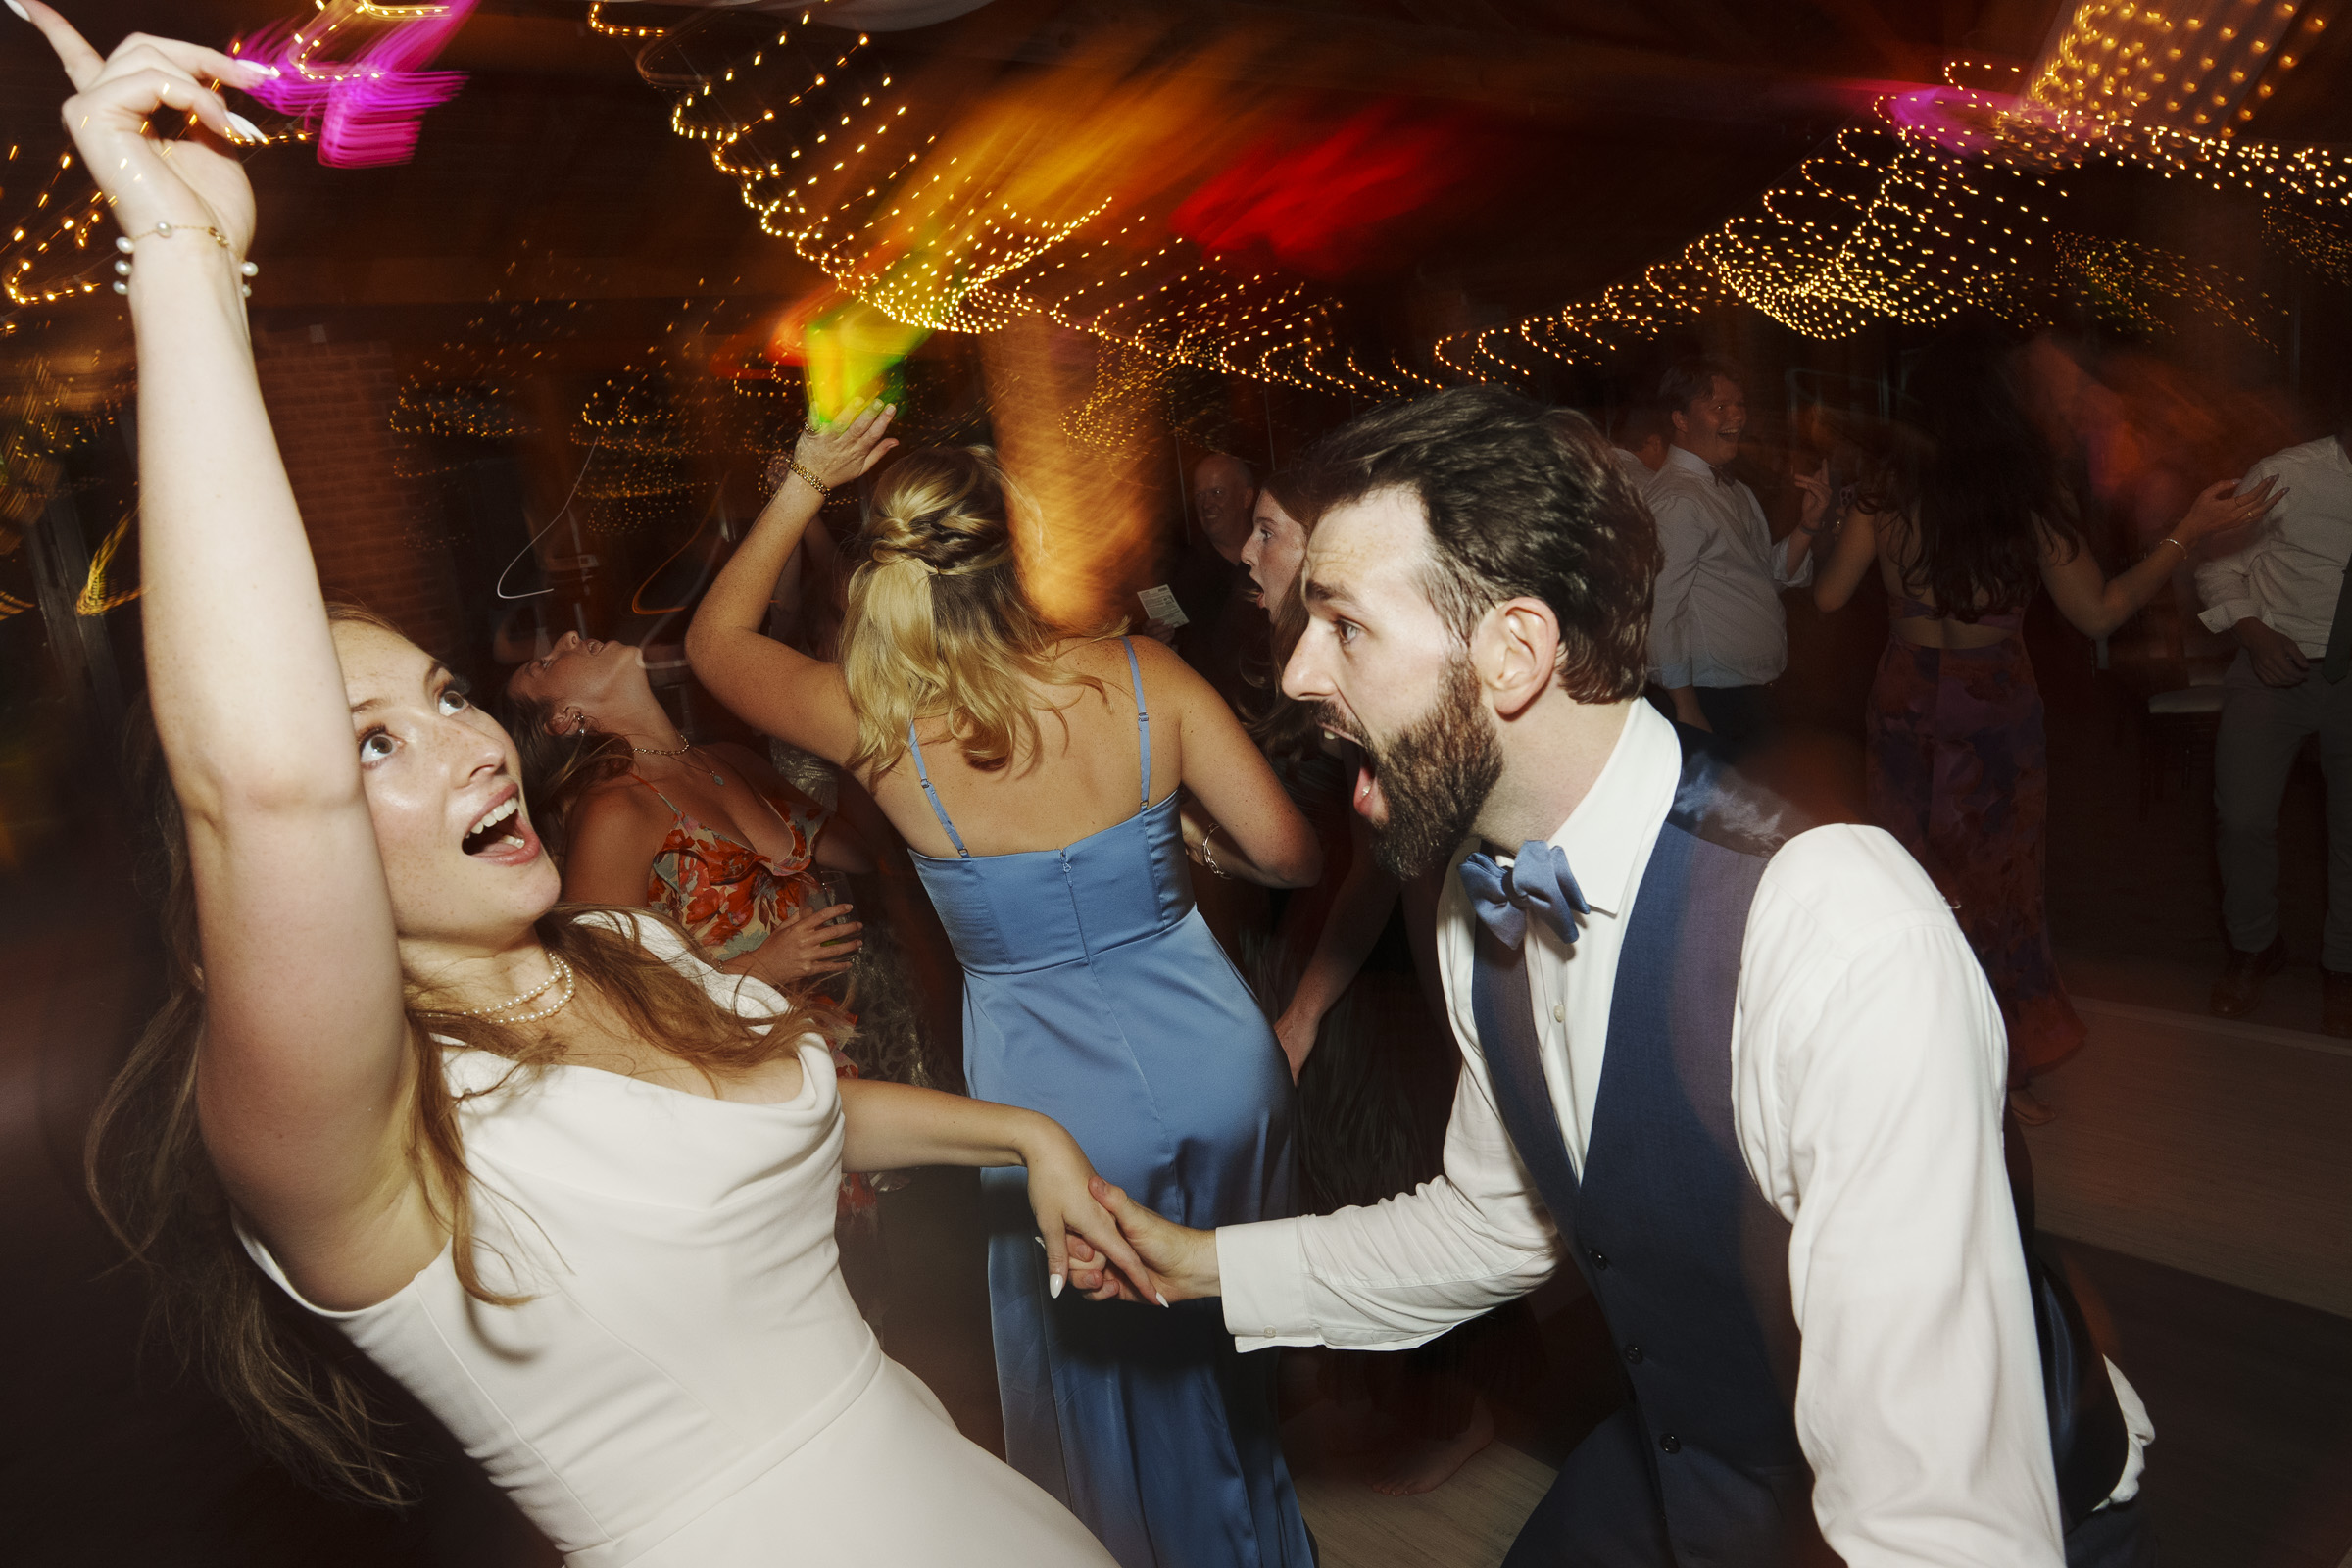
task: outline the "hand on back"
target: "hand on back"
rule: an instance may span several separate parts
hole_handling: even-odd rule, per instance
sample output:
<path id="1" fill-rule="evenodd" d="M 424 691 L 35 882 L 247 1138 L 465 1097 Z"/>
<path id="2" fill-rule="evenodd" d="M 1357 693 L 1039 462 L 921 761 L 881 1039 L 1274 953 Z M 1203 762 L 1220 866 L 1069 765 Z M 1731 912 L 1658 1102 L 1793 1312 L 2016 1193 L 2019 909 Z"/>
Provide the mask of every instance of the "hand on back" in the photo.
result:
<path id="1" fill-rule="evenodd" d="M 2232 532 L 2258 523 L 2286 494 L 2274 475 L 2240 494 L 2234 481 L 2223 480 L 2207 487 L 2191 503 L 2172 536 L 2182 546 L 2193 549 L 2200 542 L 2215 535 Z"/>

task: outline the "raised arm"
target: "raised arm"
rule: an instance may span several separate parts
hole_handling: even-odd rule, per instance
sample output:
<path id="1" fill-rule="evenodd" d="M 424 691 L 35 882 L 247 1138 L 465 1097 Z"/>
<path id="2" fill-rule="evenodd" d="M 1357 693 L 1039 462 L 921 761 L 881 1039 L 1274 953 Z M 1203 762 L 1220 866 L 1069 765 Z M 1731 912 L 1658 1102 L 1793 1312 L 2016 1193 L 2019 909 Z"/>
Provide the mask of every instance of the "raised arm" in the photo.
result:
<path id="1" fill-rule="evenodd" d="M 190 44 L 132 36 L 103 61 L 52 8 L 24 7 L 56 49 L 77 90 L 63 118 L 136 253 L 127 292 L 137 349 L 143 616 L 151 703 L 185 825 L 198 905 L 207 1024 L 198 1079 L 198 1108 L 210 1153 L 231 1195 L 303 1282 L 350 1278 L 337 1262 L 366 1255 L 384 1225 L 416 1221 L 402 1142 L 408 1057 L 394 919 L 363 786 L 354 720 L 307 540 L 258 388 L 240 291 L 240 266 L 255 231 L 251 190 L 229 148 L 249 131 L 203 81 L 254 84 L 269 72 Z M 183 140 L 164 139 L 186 112 L 202 125 Z"/>
<path id="2" fill-rule="evenodd" d="M 856 721 L 838 669 L 764 635 L 763 626 L 779 575 L 832 488 L 868 472 L 897 442 L 883 438 L 896 409 L 869 400 L 822 431 L 811 425 L 799 439 L 791 467 L 748 534 L 706 594 L 686 635 L 686 654 L 699 680 L 728 709 L 759 729 L 837 762 L 845 760 L 856 745 Z"/>
<path id="3" fill-rule="evenodd" d="M 2260 520 L 2277 501 L 2277 480 L 2268 479 L 2241 495 L 2232 481 L 2220 481 L 2204 489 L 2191 504 L 2175 529 L 2138 563 L 2108 580 L 2085 548 L 2044 533 L 2041 572 L 2057 608 L 2085 637 L 2104 638 L 2148 603 L 2181 564 L 2192 559 L 2198 543 L 2213 535 L 2242 528 Z"/>

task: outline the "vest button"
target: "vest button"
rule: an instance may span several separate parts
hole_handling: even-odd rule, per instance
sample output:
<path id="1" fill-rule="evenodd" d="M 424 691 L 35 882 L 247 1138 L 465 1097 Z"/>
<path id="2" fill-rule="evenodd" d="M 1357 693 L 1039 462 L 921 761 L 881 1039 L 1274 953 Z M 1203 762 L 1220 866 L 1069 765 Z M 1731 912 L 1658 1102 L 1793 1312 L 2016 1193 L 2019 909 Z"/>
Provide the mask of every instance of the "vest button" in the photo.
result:
<path id="1" fill-rule="evenodd" d="M 1610 1266 L 1608 1257 L 1597 1250 L 1590 1250 L 1588 1255 L 1594 1268 L 1600 1270 L 1605 1270 Z"/>
<path id="2" fill-rule="evenodd" d="M 1625 1359 L 1632 1364 L 1640 1364 L 1644 1360 L 1643 1352 L 1638 1345 L 1629 1345 L 1624 1351 Z"/>
<path id="3" fill-rule="evenodd" d="M 1669 1454 L 1676 1454 L 1681 1450 L 1682 1445 L 1681 1440 L 1675 1434 L 1665 1434 L 1658 1439 L 1660 1449 Z"/>

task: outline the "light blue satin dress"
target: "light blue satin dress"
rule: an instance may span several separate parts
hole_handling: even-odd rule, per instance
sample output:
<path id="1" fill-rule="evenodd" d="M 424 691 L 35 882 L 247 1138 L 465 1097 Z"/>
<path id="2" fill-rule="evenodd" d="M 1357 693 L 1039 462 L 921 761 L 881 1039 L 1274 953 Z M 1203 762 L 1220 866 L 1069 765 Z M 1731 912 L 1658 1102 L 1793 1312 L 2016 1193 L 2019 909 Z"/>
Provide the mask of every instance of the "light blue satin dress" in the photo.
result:
<path id="1" fill-rule="evenodd" d="M 1131 643 L 1144 787 L 1136 815 L 1058 850 L 972 857 L 933 790 L 910 727 L 917 776 L 957 858 L 913 857 L 965 971 L 965 1066 L 973 1097 L 1038 1109 L 1069 1128 L 1099 1171 L 1142 1202 L 1188 1226 L 1206 1228 L 1290 1214 L 1292 1084 L 1276 1040 L 1250 991 L 1195 909 L 1175 793 L 1152 805 L 1149 714 Z M 1008 1460 L 1078 1515 L 1126 1568 L 1310 1568 L 1313 1553 L 1277 1440 L 1272 1353 L 1238 1354 L 1213 1299 L 1165 1308 L 1050 1297 L 1021 1168 L 984 1170 L 994 1336 Z"/>

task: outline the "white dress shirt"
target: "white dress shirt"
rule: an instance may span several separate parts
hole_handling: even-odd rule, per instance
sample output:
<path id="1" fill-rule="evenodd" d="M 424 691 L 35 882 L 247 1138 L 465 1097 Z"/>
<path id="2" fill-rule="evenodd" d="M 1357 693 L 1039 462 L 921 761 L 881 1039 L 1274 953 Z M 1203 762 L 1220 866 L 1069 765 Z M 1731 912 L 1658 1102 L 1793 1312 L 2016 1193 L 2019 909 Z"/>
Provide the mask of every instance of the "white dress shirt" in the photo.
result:
<path id="1" fill-rule="evenodd" d="M 1931 880 L 1888 834 L 1874 828 L 1832 824 L 1790 840 L 1763 872 L 1746 928 L 1731 1043 L 1735 1125 L 1745 1165 L 1765 1199 L 1789 1222 L 1790 1303 L 1803 1340 L 1794 1425 L 1816 1478 L 1814 1504 L 1823 1536 L 1852 1568 L 1937 1564 L 2061 1568 L 2063 1548 L 2034 1322 L 2001 1149 L 2007 1048 L 2001 1017 L 1979 964 Z M 1217 1231 L 1225 1321 L 1243 1350 L 1276 1344 L 1404 1349 L 1538 1286 L 1564 1261 L 1554 1227 L 1501 1122 L 1472 1013 L 1473 915 L 1458 877 L 1449 877 L 1438 912 L 1439 966 L 1464 1061 L 1440 1178 L 1374 1206 Z M 1634 898 L 1678 786 L 1682 756 L 1670 722 L 1638 702 L 1599 779 L 1550 842 L 1563 848 L 1591 907 L 1572 946 L 1531 919 L 1526 965 L 1548 1083 L 1569 1152 L 1581 1172 L 1593 1121 L 1619 953 Z M 2117 1500 L 2135 1495 L 2149 1425 L 2135 1395 L 2111 1366 L 2132 1443 Z"/>
<path id="2" fill-rule="evenodd" d="M 1778 677 L 1788 662 L 1785 616 L 1778 590 L 1811 582 L 1813 564 L 1810 554 L 1792 574 L 1788 565 L 1789 539 L 1775 544 L 1760 506 L 1746 484 L 1719 482 L 1709 465 L 1685 448 L 1674 445 L 1644 493 L 1655 519 L 1664 560 L 1655 589 L 1650 641 L 1651 677 L 1666 688 L 1761 685 Z"/>
<path id="3" fill-rule="evenodd" d="M 2201 563 L 2194 573 L 2199 596 L 2209 608 L 2199 617 L 2208 630 L 2225 633 L 2242 619 L 2256 618 L 2294 641 L 2303 654 L 2317 661 L 2325 652 L 2348 560 L 2352 560 L 2352 466 L 2337 439 L 2332 436 L 2273 454 L 2254 465 L 2238 487 L 2241 494 L 2270 476 L 2278 478 L 2286 495 L 2253 530 L 2243 547 Z"/>
<path id="4" fill-rule="evenodd" d="M 1645 496 L 1656 475 L 1636 453 L 1620 446 L 1612 446 L 1612 453 L 1638 495 Z"/>

